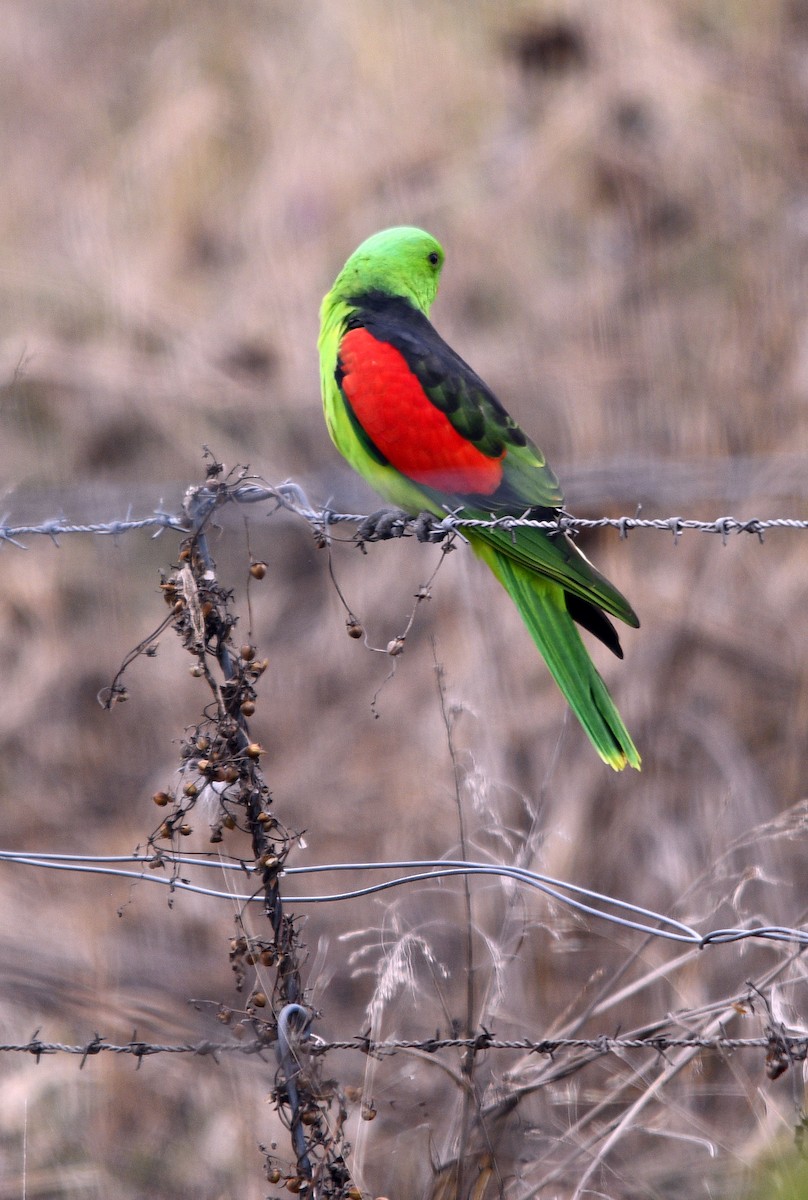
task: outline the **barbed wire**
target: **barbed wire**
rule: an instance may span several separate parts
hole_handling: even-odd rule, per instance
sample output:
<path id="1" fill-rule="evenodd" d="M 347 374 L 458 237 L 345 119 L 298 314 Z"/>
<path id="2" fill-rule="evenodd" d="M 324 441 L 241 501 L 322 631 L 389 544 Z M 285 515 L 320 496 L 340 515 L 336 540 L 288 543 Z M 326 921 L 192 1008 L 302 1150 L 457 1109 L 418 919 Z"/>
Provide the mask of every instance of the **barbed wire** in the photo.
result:
<path id="1" fill-rule="evenodd" d="M 130 532 L 153 528 L 155 538 L 168 528 L 182 533 L 189 532 L 190 526 L 185 516 L 164 512 L 158 509 L 149 516 L 137 519 L 127 517 L 106 522 L 80 523 L 71 522 L 64 518 L 52 518 L 39 524 L 17 525 L 9 524 L 6 517 L 0 524 L 0 542 L 7 542 L 22 550 L 28 548 L 18 539 L 29 536 L 47 536 L 58 545 L 58 538 L 65 535 L 82 534 L 95 534 L 115 537 Z"/>
<path id="2" fill-rule="evenodd" d="M 763 924 L 713 930 L 703 934 L 678 919 L 570 882 L 513 865 L 447 859 L 317 864 L 299 867 L 283 866 L 281 878 L 347 871 L 354 873 L 400 870 L 408 872 L 395 878 L 332 894 L 285 896 L 288 904 L 330 903 L 357 898 L 414 883 L 422 884 L 453 877 L 500 877 L 535 889 L 576 912 L 657 938 L 700 947 L 754 939 L 808 946 L 808 929 Z M 231 902 L 248 903 L 262 900 L 260 890 L 246 893 L 208 888 L 176 874 L 177 870 L 197 869 L 236 873 L 259 879 L 260 873 L 253 864 L 242 861 L 184 856 L 167 852 L 110 856 L 97 856 L 0 850 L 0 862 L 76 872 L 116 876 L 168 886 L 172 891 L 188 891 Z M 147 870 L 131 871 L 118 864 L 137 864 Z M 171 868 L 170 875 L 157 874 L 154 868 Z"/>
<path id="3" fill-rule="evenodd" d="M 770 1026 L 764 1035 L 744 1038 L 719 1035 L 713 1037 L 696 1035 L 675 1036 L 657 1033 L 643 1037 L 596 1035 L 591 1037 L 521 1038 L 499 1038 L 486 1029 L 471 1037 L 432 1037 L 421 1039 L 392 1038 L 376 1040 L 362 1034 L 345 1039 L 326 1040 L 309 1034 L 304 1043 L 308 1053 L 321 1056 L 336 1051 L 358 1051 L 367 1056 L 378 1058 L 411 1051 L 433 1054 L 446 1050 L 509 1051 L 552 1057 L 564 1051 L 587 1050 L 603 1055 L 622 1053 L 627 1050 L 652 1051 L 662 1055 L 676 1049 L 699 1049 L 726 1052 L 751 1049 L 780 1050 L 794 1063 L 808 1060 L 808 1035 L 791 1033 Z M 55 1054 L 78 1055 L 84 1060 L 99 1054 L 129 1055 L 139 1059 L 166 1054 L 216 1058 L 220 1054 L 262 1055 L 275 1050 L 276 1037 L 266 1037 L 226 1041 L 201 1040 L 196 1042 L 156 1043 L 136 1038 L 124 1043 L 110 1042 L 96 1034 L 85 1043 L 75 1044 L 45 1041 L 34 1034 L 28 1042 L 0 1044 L 0 1053 L 25 1053 L 37 1058 Z"/>
<path id="4" fill-rule="evenodd" d="M 228 503 L 249 504 L 268 502 L 303 519 L 316 531 L 327 537 L 329 527 L 340 524 L 357 524 L 361 539 L 369 541 L 414 536 L 423 541 L 440 541 L 450 534 L 476 528 L 497 528 L 512 532 L 524 526 L 554 534 L 613 528 L 625 539 L 631 531 L 654 530 L 671 534 L 676 542 L 685 531 L 718 534 L 725 545 L 731 535 L 755 534 L 761 541 L 766 530 L 808 531 L 808 519 L 781 517 L 739 519 L 729 515 L 702 520 L 674 516 L 644 519 L 641 515 L 591 518 L 574 517 L 563 511 L 555 519 L 535 519 L 528 510 L 521 516 L 508 515 L 479 518 L 464 516 L 462 509 L 448 510 L 443 518 L 424 513 L 414 517 L 390 509 L 376 514 L 344 513 L 312 505 L 302 487 L 290 480 L 276 486 L 242 475 L 231 481 L 191 488 L 185 497 L 193 496 L 197 517 L 201 507 L 219 508 Z M 160 505 L 149 515 L 134 519 L 130 512 L 122 518 L 79 524 L 61 516 L 38 523 L 12 524 L 7 513 L 0 521 L 0 541 L 26 550 L 21 538 L 45 536 L 58 545 L 60 537 L 74 535 L 118 536 L 149 529 L 156 538 L 168 529 L 187 534 L 193 526 L 187 512 L 168 512 Z"/>

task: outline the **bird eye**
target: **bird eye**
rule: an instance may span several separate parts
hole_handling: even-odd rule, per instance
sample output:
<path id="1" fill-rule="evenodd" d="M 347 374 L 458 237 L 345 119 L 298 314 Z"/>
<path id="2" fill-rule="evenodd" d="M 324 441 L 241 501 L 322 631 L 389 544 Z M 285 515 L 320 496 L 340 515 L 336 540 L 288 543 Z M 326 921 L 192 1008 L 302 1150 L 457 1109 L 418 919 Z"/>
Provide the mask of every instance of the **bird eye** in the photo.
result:
<path id="1" fill-rule="evenodd" d="M 439 256 L 436 251 L 432 251 L 428 256 L 428 260 L 430 264 L 434 266 L 438 265 L 439 261 Z"/>

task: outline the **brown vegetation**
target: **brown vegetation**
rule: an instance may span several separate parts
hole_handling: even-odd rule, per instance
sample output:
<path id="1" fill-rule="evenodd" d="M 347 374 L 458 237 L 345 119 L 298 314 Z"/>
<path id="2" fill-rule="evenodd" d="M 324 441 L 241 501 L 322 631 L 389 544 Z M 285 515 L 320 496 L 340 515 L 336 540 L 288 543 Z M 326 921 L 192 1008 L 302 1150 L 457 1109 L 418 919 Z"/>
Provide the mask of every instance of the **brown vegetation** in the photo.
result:
<path id="1" fill-rule="evenodd" d="M 202 479 L 201 446 L 274 482 L 294 477 L 315 501 L 367 512 L 376 501 L 339 461 L 321 422 L 315 345 L 318 301 L 346 256 L 370 231 L 401 222 L 423 224 L 444 242 L 448 259 L 434 320 L 547 453 L 577 514 L 806 516 L 808 409 L 808 18 L 801 0 L 537 0 L 514 2 L 171 0 L 5 0 L 0 40 L 0 458 L 11 520 L 101 520 L 178 505 L 186 485 Z M 456 767 L 471 856 L 513 860 L 711 929 L 755 918 L 791 926 L 805 920 L 803 821 L 782 816 L 804 797 L 807 702 L 804 532 L 733 538 L 602 533 L 581 543 L 635 604 L 643 627 L 624 636 L 625 662 L 598 659 L 645 760 L 642 775 L 608 773 L 575 725 L 507 599 L 462 548 L 446 558 L 389 683 L 389 660 L 348 638 L 325 556 L 302 521 L 228 513 L 213 552 L 260 653 L 270 658 L 252 721 L 280 819 L 306 835 L 297 863 L 459 856 Z M 177 539 L 133 535 L 0 547 L 2 844 L 15 848 L 125 853 L 155 828 L 152 793 L 174 782 L 179 739 L 205 699 L 172 637 L 129 671 L 130 701 L 109 715 L 95 701 L 128 650 L 164 617 L 158 573 L 176 561 Z M 136 1075 L 131 1061 L 6 1057 L 0 1077 L 1 1194 L 104 1197 L 266 1196 L 257 1142 L 289 1148 L 268 1104 L 273 1063 L 153 1058 Z M 6 867 L 2 871 L 2 1040 L 142 1037 L 169 1042 L 224 1032 L 189 997 L 237 1004 L 226 956 L 233 912 L 220 902 L 104 880 Z M 715 947 L 696 954 L 578 918 L 538 897 L 474 882 L 473 1022 L 502 1036 L 540 1038 L 579 1026 L 586 1035 L 624 1031 L 735 996 L 787 956 L 784 947 Z M 307 975 L 321 1036 L 428 1036 L 466 1022 L 466 923 L 462 887 L 451 885 L 306 910 Z M 769 1082 L 758 1054 L 694 1058 L 595 1167 L 586 1187 L 613 1198 L 737 1194 L 739 1174 L 794 1123 L 794 1069 Z M 615 1057 L 538 1087 L 545 1060 L 487 1053 L 473 1077 L 485 1121 L 466 1126 L 466 1195 L 572 1196 L 616 1118 L 652 1084 Z M 378 1119 L 351 1125 L 358 1182 L 371 1195 L 449 1197 L 462 1109 L 457 1079 L 419 1056 L 372 1062 L 347 1053 L 326 1059 L 326 1072 L 373 1097 Z M 332 551 L 337 581 L 377 647 L 398 635 L 441 550 L 400 541 Z M 778 1002 L 805 1008 L 799 957 L 783 972 Z M 761 1034 L 766 1013 L 740 1005 L 730 1029 L 737 1037 Z M 442 715 L 434 658 L 445 672 L 455 764 Z M 247 596 L 249 554 L 268 562 L 266 577 Z M 608 1097 L 590 1128 L 576 1124 Z"/>

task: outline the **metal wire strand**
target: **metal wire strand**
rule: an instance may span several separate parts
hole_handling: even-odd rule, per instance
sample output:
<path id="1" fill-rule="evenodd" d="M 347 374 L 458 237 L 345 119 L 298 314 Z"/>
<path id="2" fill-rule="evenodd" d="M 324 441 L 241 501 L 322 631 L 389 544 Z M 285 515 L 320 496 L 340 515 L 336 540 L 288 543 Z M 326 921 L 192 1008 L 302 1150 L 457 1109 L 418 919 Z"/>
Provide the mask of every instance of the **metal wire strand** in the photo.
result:
<path id="1" fill-rule="evenodd" d="M 396 877 L 326 894 L 287 896 L 287 904 L 331 903 L 365 896 L 411 884 L 437 883 L 443 879 L 462 876 L 505 879 L 541 892 L 568 908 L 611 924 L 665 940 L 702 947 L 752 939 L 808 946 L 808 929 L 760 924 L 701 932 L 672 917 L 555 877 L 511 865 L 457 860 L 436 859 L 338 863 L 284 868 L 283 877 L 295 877 L 334 872 L 366 873 L 404 871 Z M 176 891 L 188 891 L 231 902 L 258 902 L 262 898 L 254 890 L 246 893 L 209 888 L 175 872 L 198 869 L 253 875 L 256 869 L 244 862 L 166 854 L 98 856 L 13 851 L 0 849 L 0 862 L 68 871 L 116 876 L 160 884 Z M 126 870 L 126 863 L 140 866 L 142 870 Z M 159 866 L 171 871 L 163 875 L 153 869 Z"/>
<path id="2" fill-rule="evenodd" d="M 694 531 L 719 535 L 724 545 L 732 534 L 755 534 L 761 541 L 765 532 L 771 530 L 803 531 L 808 529 L 808 520 L 789 517 L 739 519 L 728 515 L 699 520 L 677 516 L 650 518 L 635 516 L 585 518 L 572 516 L 562 511 L 554 520 L 536 520 L 529 514 L 472 518 L 463 515 L 462 510 L 448 510 L 442 519 L 426 513 L 416 517 L 394 513 L 385 525 L 385 531 L 370 538 L 416 536 L 423 540 L 440 540 L 451 533 L 474 528 L 499 528 L 512 531 L 522 527 L 538 529 L 551 533 L 574 533 L 578 531 L 614 528 L 624 540 L 631 531 L 654 530 L 671 534 L 676 542 L 683 533 Z M 295 515 L 326 536 L 329 526 L 348 524 L 367 527 L 368 515 L 336 512 L 325 506 L 318 508 L 310 502 L 304 490 L 291 480 L 274 486 L 262 480 L 245 477 L 237 472 L 235 481 L 212 487 L 205 485 L 193 489 L 196 508 L 207 503 L 218 508 L 228 503 L 246 504 L 271 503 L 275 512 L 281 509 Z M 129 514 L 122 518 L 86 523 L 77 523 L 60 516 L 37 523 L 12 523 L 7 513 L 0 520 L 0 541 L 26 550 L 23 538 L 46 536 L 58 546 L 60 537 L 72 535 L 120 536 L 132 532 L 151 530 L 154 538 L 168 529 L 186 533 L 191 529 L 186 512 L 171 513 L 158 506 L 150 515 L 135 519 Z"/>

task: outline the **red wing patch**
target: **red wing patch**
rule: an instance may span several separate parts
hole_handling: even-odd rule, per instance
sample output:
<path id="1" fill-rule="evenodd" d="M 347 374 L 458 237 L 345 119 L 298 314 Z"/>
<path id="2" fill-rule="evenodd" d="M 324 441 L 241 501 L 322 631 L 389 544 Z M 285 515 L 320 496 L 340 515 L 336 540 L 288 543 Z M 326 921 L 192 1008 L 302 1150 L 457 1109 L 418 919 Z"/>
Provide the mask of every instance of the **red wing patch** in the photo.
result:
<path id="1" fill-rule="evenodd" d="M 399 472 L 414 481 L 438 490 L 459 494 L 471 493 L 491 495 L 501 483 L 504 452 L 494 458 L 485 455 L 455 429 L 446 415 L 433 404 L 401 353 L 390 344 L 376 339 L 368 330 L 360 327 L 348 332 L 340 343 L 339 360 L 343 375 L 341 386 L 358 421 L 374 445 Z"/>

